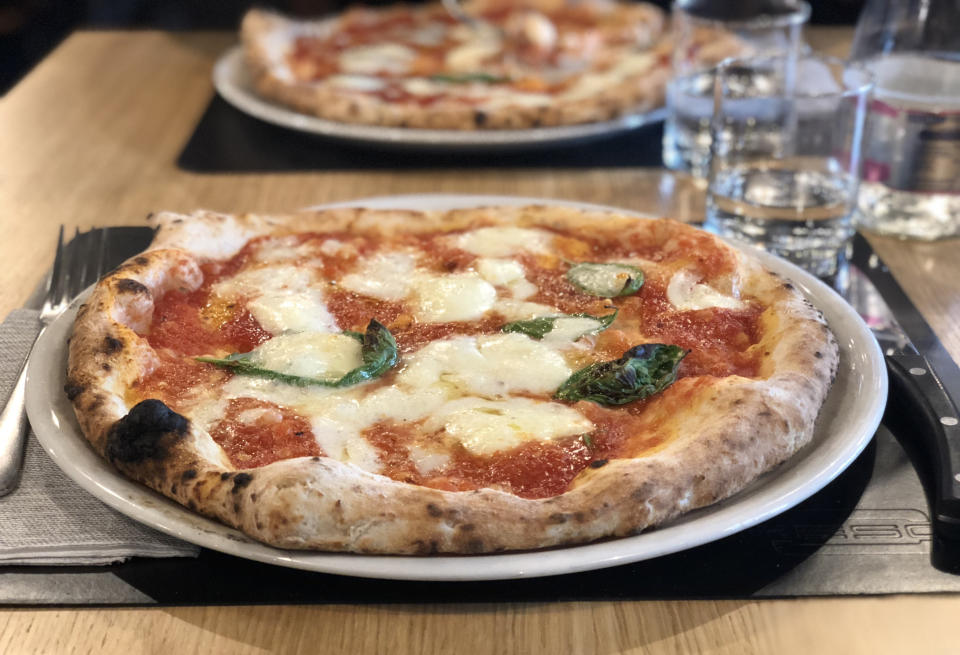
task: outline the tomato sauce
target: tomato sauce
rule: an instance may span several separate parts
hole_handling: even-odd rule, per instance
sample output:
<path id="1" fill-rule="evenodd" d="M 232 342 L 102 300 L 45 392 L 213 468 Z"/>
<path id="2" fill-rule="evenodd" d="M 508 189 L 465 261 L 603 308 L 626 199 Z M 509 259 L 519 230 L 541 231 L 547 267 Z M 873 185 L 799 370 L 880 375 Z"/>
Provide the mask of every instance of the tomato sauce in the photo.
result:
<path id="1" fill-rule="evenodd" d="M 247 398 L 236 398 L 229 401 L 224 417 L 210 429 L 210 435 L 224 450 L 231 461 L 237 468 L 248 468 L 264 466 L 273 462 L 296 457 L 324 455 L 315 439 L 308 421 L 288 409 L 268 402 Z"/>

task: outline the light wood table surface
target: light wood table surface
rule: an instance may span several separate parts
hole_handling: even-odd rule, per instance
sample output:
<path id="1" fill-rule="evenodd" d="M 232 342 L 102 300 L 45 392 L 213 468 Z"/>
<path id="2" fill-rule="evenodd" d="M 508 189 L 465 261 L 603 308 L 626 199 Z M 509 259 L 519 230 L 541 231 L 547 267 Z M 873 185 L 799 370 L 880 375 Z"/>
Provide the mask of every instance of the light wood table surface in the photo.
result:
<path id="1" fill-rule="evenodd" d="M 214 60 L 233 40 L 229 35 L 140 32 L 81 32 L 70 37 L 2 100 L 0 109 L 0 317 L 23 303 L 50 265 L 57 225 L 82 227 L 140 223 L 152 209 L 189 210 L 200 207 L 226 211 L 278 211 L 338 200 L 399 193 L 442 192 L 507 194 L 574 199 L 690 218 L 702 209 L 702 200 L 690 187 L 657 169 L 363 171 L 274 174 L 192 174 L 176 169 L 174 162 L 211 97 L 210 69 Z M 0 610 L 0 653 L 291 653 L 526 653 L 864 653 L 959 652 L 955 618 L 960 614 L 960 596 L 932 596 L 768 600 L 520 603 L 432 605 L 42 609 Z M 955 358 L 960 360 L 960 259 L 957 240 L 928 244 L 873 238 L 874 245 Z M 809 36 L 815 47 L 842 54 L 849 42 L 850 30 L 813 28 Z"/>

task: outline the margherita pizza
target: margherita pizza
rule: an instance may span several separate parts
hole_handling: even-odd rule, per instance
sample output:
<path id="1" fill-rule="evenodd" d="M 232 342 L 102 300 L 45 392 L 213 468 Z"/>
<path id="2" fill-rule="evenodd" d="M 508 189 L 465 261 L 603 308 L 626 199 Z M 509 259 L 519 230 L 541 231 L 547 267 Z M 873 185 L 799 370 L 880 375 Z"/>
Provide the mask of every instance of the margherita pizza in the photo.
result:
<path id="1" fill-rule="evenodd" d="M 297 21 L 254 9 L 243 20 L 242 37 L 247 62 L 255 89 L 265 97 L 309 114 L 341 122 L 440 129 L 522 128 L 603 121 L 627 114 L 645 112 L 662 104 L 670 69 L 670 44 L 660 41 L 664 22 L 663 12 L 651 5 L 603 0 L 585 0 L 575 3 L 562 0 L 472 0 L 462 5 L 472 18 L 468 23 L 455 19 L 439 4 L 381 9 L 356 8 L 332 18 L 315 21 Z"/>
<path id="2" fill-rule="evenodd" d="M 281 216 L 162 213 L 153 219 L 159 230 L 152 247 L 100 281 L 78 314 L 70 344 L 67 392 L 91 445 L 120 471 L 187 506 L 277 547 L 369 553 L 482 553 L 563 545 L 631 534 L 729 496 L 807 444 L 838 363 L 837 345 L 822 317 L 790 284 L 705 232 L 678 223 L 563 207 L 529 206 L 417 212 L 348 208 Z"/>

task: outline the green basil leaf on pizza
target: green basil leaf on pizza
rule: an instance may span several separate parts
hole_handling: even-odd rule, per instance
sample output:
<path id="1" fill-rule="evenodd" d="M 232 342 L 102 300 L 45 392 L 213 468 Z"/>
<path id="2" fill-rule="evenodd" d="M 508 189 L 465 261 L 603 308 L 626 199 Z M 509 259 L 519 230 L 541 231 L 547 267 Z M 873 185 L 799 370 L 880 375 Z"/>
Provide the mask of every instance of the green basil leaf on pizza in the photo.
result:
<path id="1" fill-rule="evenodd" d="M 642 344 L 629 349 L 619 359 L 592 364 L 577 371 L 560 386 L 553 397 L 559 400 L 574 401 L 587 400 L 603 405 L 621 405 L 646 398 L 662 391 L 676 380 L 679 363 L 690 352 L 674 345 L 656 344 Z"/>
<path id="2" fill-rule="evenodd" d="M 340 388 L 352 386 L 378 377 L 398 363 L 397 343 L 389 330 L 373 318 L 364 333 L 346 331 L 340 334 L 312 333 L 299 333 L 277 336 L 248 353 L 234 353 L 224 358 L 196 357 L 197 361 L 208 363 L 230 370 L 237 374 L 266 378 L 296 386 L 317 386 Z M 344 371 L 345 363 L 359 364 Z"/>

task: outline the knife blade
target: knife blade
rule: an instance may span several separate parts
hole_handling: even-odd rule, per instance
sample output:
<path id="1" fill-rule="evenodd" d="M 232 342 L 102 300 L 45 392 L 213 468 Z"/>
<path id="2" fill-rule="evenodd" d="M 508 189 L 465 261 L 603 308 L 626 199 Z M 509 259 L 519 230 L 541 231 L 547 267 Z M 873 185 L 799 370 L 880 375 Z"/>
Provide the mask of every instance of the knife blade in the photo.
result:
<path id="1" fill-rule="evenodd" d="M 956 399 L 960 390 L 960 370 L 888 269 L 861 234 L 854 237 L 848 285 L 846 296 L 873 332 L 885 355 L 890 381 L 890 394 L 883 422 L 920 461 L 919 472 L 927 492 L 931 508 L 931 521 L 934 532 L 941 538 L 960 541 L 960 428 Z"/>

